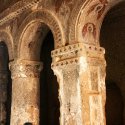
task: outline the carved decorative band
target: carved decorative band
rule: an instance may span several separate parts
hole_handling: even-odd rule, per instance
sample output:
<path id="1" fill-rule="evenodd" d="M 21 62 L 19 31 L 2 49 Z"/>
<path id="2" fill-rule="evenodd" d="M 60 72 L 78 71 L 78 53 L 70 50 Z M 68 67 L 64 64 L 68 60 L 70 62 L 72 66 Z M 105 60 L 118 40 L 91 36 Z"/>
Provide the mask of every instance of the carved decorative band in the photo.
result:
<path id="1" fill-rule="evenodd" d="M 0 25 L 2 25 L 8 21 L 11 20 L 16 17 L 27 9 L 32 8 L 34 5 L 35 7 L 35 4 L 39 3 L 39 0 L 34 0 L 31 2 L 26 2 L 28 3 L 20 1 L 16 3 L 16 4 L 12 6 L 13 7 L 8 9 L 10 10 L 6 10 L 1 14 L 0 15 Z M 17 9 L 18 6 L 19 9 Z M 6 13 L 8 14 L 5 14 Z"/>
<path id="2" fill-rule="evenodd" d="M 12 79 L 17 78 L 24 78 L 29 77 L 38 78 L 40 76 L 40 72 L 42 69 L 42 63 L 40 62 L 32 61 L 20 60 L 22 61 L 17 61 L 10 63 L 10 69 L 12 73 Z"/>
<path id="3" fill-rule="evenodd" d="M 61 56 L 65 54 L 67 54 L 80 50 L 78 51 L 82 51 L 83 47 L 83 44 L 81 43 L 76 43 L 78 44 L 74 44 L 63 47 L 52 51 L 51 54 L 52 57 L 56 57 Z"/>
<path id="4" fill-rule="evenodd" d="M 55 50 L 51 52 L 51 55 L 53 59 L 53 63 L 54 62 L 62 61 L 67 59 L 76 58 L 80 56 L 83 56 L 85 54 L 85 50 L 83 44 L 81 43 L 77 43 L 79 44 L 74 44 L 63 47 Z"/>
<path id="5" fill-rule="evenodd" d="M 96 58 L 100 59 L 104 59 L 105 49 L 101 47 L 97 46 L 84 44 L 87 56 L 88 57 Z"/>
<path id="6" fill-rule="evenodd" d="M 86 60 L 86 58 L 84 57 L 80 57 L 78 58 L 74 58 L 61 61 L 57 62 L 53 62 L 51 66 L 53 67 L 51 68 L 58 67 L 62 67 L 71 65 L 75 64 L 76 65 L 85 64 Z"/>
<path id="7" fill-rule="evenodd" d="M 56 62 L 71 58 L 74 58 L 86 55 L 88 57 L 96 57 L 103 58 L 104 56 L 105 51 L 102 47 L 94 46 L 86 44 L 80 43 L 76 43 L 78 44 L 74 44 L 63 47 L 55 50 L 51 52 L 51 55 L 53 59 L 53 62 Z"/>

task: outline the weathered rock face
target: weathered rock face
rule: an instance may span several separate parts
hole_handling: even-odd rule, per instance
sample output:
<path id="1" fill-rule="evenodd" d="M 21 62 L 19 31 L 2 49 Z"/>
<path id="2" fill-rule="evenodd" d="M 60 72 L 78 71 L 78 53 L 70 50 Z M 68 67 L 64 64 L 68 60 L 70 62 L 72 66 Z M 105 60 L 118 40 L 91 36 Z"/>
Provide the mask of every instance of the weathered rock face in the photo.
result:
<path id="1" fill-rule="evenodd" d="M 11 116 L 10 125 L 36 125 L 43 124 L 59 125 L 106 125 L 105 111 L 106 93 L 105 79 L 106 75 L 106 61 L 104 57 L 105 49 L 100 46 L 100 28 L 105 15 L 110 8 L 120 2 L 124 2 L 124 0 L 77 0 L 22 0 L 18 1 L 5 1 L 0 4 L 4 8 L 1 8 L 2 13 L 0 15 L 0 42 L 4 41 L 7 46 L 9 55 L 11 76 L 12 80 L 12 93 Z M 49 31 L 51 31 L 53 35 L 52 41 L 50 39 L 45 39 Z M 42 123 L 41 116 L 45 116 L 44 122 Z M 54 46 L 47 41 L 53 42 Z M 45 110 L 39 110 L 44 108 L 45 105 Z M 55 73 L 56 77 L 53 77 Z M 60 114 L 59 111 L 59 106 L 60 108 Z"/>

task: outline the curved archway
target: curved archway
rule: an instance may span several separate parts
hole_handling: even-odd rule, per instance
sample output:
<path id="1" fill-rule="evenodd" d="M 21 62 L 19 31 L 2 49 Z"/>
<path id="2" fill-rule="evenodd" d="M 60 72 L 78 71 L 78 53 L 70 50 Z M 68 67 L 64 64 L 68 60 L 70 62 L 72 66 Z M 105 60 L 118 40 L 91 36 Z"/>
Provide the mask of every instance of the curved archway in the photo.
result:
<path id="1" fill-rule="evenodd" d="M 118 1 L 112 0 L 108 0 L 110 1 L 104 0 L 97 0 L 93 1 L 89 0 L 84 1 L 86 2 L 81 3 L 81 8 L 76 10 L 75 15 L 77 12 L 77 16 L 75 16 L 73 12 L 71 15 L 71 17 L 75 17 L 73 26 L 70 22 L 69 32 L 69 36 L 70 42 L 69 44 L 71 44 L 75 41 L 77 42 L 81 42 L 92 45 L 96 45 L 99 46 L 100 30 L 101 25 L 106 13 L 114 6 L 124 0 L 116 0 Z M 78 6 L 77 8 L 79 8 Z"/>
<path id="2" fill-rule="evenodd" d="M 63 37 L 63 32 L 59 23 L 57 19 L 48 13 L 48 11 L 44 12 L 45 11 L 37 11 L 32 13 L 24 20 L 24 21 L 21 26 L 18 34 L 16 39 L 18 42 L 18 48 L 17 59 L 22 60 L 38 61 L 42 61 L 43 65 L 43 71 L 41 72 L 40 81 L 40 106 L 46 107 L 45 110 L 41 110 L 40 124 L 49 124 L 58 125 L 59 123 L 59 109 L 58 94 L 58 86 L 57 81 L 51 69 L 51 63 L 52 61 L 51 56 L 51 52 L 54 48 L 58 48 L 63 46 L 65 45 L 64 41 L 65 37 Z M 46 34 L 50 33 L 51 31 L 51 38 L 46 41 L 46 38 L 50 37 Z M 48 79 L 46 79 L 50 77 L 50 75 L 52 80 L 51 80 L 48 81 Z M 47 53 L 49 53 L 48 56 L 48 58 L 46 58 Z M 44 75 L 46 78 L 42 78 Z M 47 100 L 43 102 L 44 99 L 46 99 Z M 58 102 L 54 102 L 55 99 Z M 42 113 L 44 113 L 44 117 L 41 116 L 43 116 Z M 54 46 L 51 48 L 49 47 Z M 53 80 L 54 78 L 54 81 L 51 81 Z M 55 94 L 54 95 L 54 96 L 51 95 Z M 40 56 L 42 55 L 43 57 Z M 57 103 L 58 103 L 58 104 L 54 104 Z M 56 113 L 55 111 L 56 109 Z"/>
<path id="3" fill-rule="evenodd" d="M 11 35 L 11 34 L 4 30 L 0 30 L 0 41 L 4 41 L 6 43 L 8 50 L 9 56 L 9 60 L 13 60 L 14 58 L 14 50 L 13 39 Z"/>
<path id="4" fill-rule="evenodd" d="M 47 32 L 47 28 L 48 29 L 50 28 L 53 34 L 54 38 L 54 44 L 55 48 L 57 48 L 61 47 L 65 45 L 65 37 L 63 32 L 62 27 L 57 18 L 48 11 L 47 10 L 43 11 L 37 10 L 39 11 L 36 11 L 32 13 L 26 18 L 22 24 L 19 29 L 19 32 L 17 36 L 16 41 L 20 41 L 18 43 L 18 52 L 19 52 L 17 56 L 19 57 L 23 56 L 25 52 L 23 52 L 24 48 L 25 46 L 28 50 L 30 45 L 31 47 L 31 45 L 33 41 L 32 39 L 32 41 L 30 40 L 26 40 L 30 42 L 27 43 L 24 39 L 25 39 L 28 34 L 26 33 L 31 33 L 32 31 L 32 35 L 36 33 L 37 31 L 38 35 L 37 33 L 37 38 L 39 38 L 40 33 L 39 29 L 41 29 L 42 34 L 43 32 L 43 37 L 42 37 L 43 39 Z M 39 43 L 34 43 L 34 45 L 37 44 Z M 30 39 L 32 37 L 28 38 Z M 40 45 L 36 46 L 39 47 L 39 46 Z M 37 50 L 39 49 L 37 48 L 36 48 Z M 28 53 L 27 51 L 26 53 Z"/>

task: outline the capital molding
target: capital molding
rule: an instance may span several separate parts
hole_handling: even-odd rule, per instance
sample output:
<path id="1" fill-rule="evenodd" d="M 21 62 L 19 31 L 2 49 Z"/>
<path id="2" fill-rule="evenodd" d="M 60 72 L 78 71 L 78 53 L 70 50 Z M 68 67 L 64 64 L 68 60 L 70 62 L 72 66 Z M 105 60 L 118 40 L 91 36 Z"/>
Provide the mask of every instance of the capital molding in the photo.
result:
<path id="1" fill-rule="evenodd" d="M 33 61 L 23 60 L 19 60 L 17 61 L 11 62 L 9 66 L 11 71 L 12 76 L 11 74 L 12 79 L 19 78 L 25 78 L 29 77 L 34 78 L 39 78 L 40 74 L 40 72 L 42 69 L 42 63 L 41 62 Z"/>
<path id="2" fill-rule="evenodd" d="M 52 59 L 53 57 L 53 62 L 63 61 L 64 60 L 74 58 L 81 56 L 84 56 L 85 55 L 85 51 L 84 47 L 82 43 L 78 43 L 76 44 L 68 45 L 60 48 L 58 49 L 53 50 L 51 53 Z"/>
<path id="3" fill-rule="evenodd" d="M 100 62 L 104 61 L 104 56 L 105 52 L 104 48 L 97 46 L 81 43 L 76 43 L 78 44 L 74 44 L 63 47 L 52 51 L 51 54 L 53 60 L 52 65 L 52 67 L 59 66 L 65 66 L 71 64 L 78 64 L 86 62 L 84 61 L 83 62 L 83 58 L 85 60 L 85 59 L 89 62 L 91 62 L 91 59 L 100 61 Z"/>

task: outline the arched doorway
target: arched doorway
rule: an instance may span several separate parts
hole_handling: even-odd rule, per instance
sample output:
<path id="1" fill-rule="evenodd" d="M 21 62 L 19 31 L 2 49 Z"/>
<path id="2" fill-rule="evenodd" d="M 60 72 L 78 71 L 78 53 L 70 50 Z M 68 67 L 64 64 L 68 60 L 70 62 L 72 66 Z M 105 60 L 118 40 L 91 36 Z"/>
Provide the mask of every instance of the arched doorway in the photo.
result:
<path id="1" fill-rule="evenodd" d="M 54 39 L 53 34 L 50 29 L 46 24 L 40 22 L 36 22 L 32 24 L 31 24 L 25 33 L 23 39 L 25 42 L 24 47 L 23 45 L 25 56 L 20 58 L 22 58 L 28 60 L 37 61 L 41 62 L 43 66 L 40 77 L 40 98 L 39 103 L 40 101 L 40 125 L 59 125 L 59 109 L 58 90 L 58 85 L 56 77 L 53 72 L 51 68 L 52 59 L 51 56 L 51 52 L 54 48 Z M 32 31 L 34 32 L 31 32 Z"/>
<path id="2" fill-rule="evenodd" d="M 58 90 L 58 86 L 56 78 L 54 75 L 53 71 L 51 69 L 51 63 L 52 61 L 51 56 L 51 52 L 58 44 L 54 41 L 56 40 L 57 42 L 57 36 L 59 37 L 59 41 L 61 41 L 59 31 L 57 22 L 48 22 L 48 15 L 44 20 L 45 12 L 41 12 L 37 12 L 30 14 L 23 23 L 20 28 L 17 40 L 19 40 L 17 57 L 16 61 L 12 62 L 10 67 L 13 72 L 13 96 L 12 103 L 12 107 L 11 124 L 21 124 L 30 123 L 36 125 L 40 124 L 47 125 L 51 124 L 56 125 L 60 124 L 59 123 L 59 111 Z M 21 86 L 17 92 L 17 88 L 19 85 Z M 41 75 L 39 75 L 40 73 L 41 67 L 42 67 Z M 56 37 L 57 30 L 59 35 L 59 36 L 57 35 Z M 18 75 L 16 75 L 16 73 L 18 69 Z M 17 100 L 18 102 L 19 106 L 17 106 Z M 51 23 L 55 23 L 52 26 Z M 19 114 L 20 118 L 17 117 Z M 56 30 L 54 29 L 56 26 Z M 42 62 L 43 66 L 41 66 Z M 40 119 L 39 121 L 39 117 L 40 115 Z M 50 14 L 49 19 L 51 16 Z M 17 111 L 18 109 L 18 112 L 14 112 Z M 36 19 L 31 19 L 34 18 Z M 24 70 L 19 70 L 22 69 Z"/>
<path id="3" fill-rule="evenodd" d="M 8 64 L 9 62 L 9 58 L 8 49 L 4 41 L 1 41 L 0 44 L 0 124 L 3 125 L 8 125 L 10 124 L 10 120 L 11 104 L 11 84 L 12 86 L 11 79 L 11 73 L 10 73 Z"/>
<path id="4" fill-rule="evenodd" d="M 125 63 L 125 59 L 124 55 L 125 51 L 125 29 L 124 21 L 125 23 L 125 2 L 121 2 L 121 3 L 112 8 L 108 13 L 105 18 L 102 25 L 101 32 L 100 42 L 101 46 L 105 48 L 106 52 L 105 56 L 107 64 L 106 73 L 106 98 L 107 96 L 106 105 L 106 113 L 107 125 L 114 125 L 114 124 L 118 125 L 122 125 L 125 118 L 124 115 L 123 111 L 124 95 L 124 79 L 125 69 L 124 67 Z"/>

